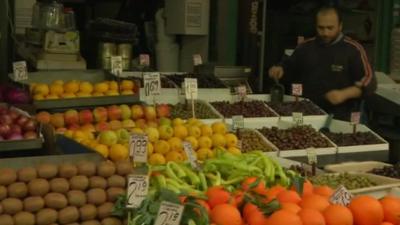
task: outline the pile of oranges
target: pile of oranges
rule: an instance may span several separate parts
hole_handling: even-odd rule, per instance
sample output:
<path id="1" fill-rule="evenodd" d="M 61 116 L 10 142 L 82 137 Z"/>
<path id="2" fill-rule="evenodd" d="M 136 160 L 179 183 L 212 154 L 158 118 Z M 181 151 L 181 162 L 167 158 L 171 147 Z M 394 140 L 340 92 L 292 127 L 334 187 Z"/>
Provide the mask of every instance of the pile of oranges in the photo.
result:
<path id="1" fill-rule="evenodd" d="M 104 81 L 96 83 L 92 83 L 87 81 L 70 80 L 70 81 L 56 80 L 49 84 L 43 83 L 33 83 L 29 86 L 34 100 L 55 99 L 65 99 L 87 97 L 109 96 L 126 95 L 133 95 L 137 91 L 137 87 L 133 80 L 122 80 L 120 84 L 115 81 Z"/>

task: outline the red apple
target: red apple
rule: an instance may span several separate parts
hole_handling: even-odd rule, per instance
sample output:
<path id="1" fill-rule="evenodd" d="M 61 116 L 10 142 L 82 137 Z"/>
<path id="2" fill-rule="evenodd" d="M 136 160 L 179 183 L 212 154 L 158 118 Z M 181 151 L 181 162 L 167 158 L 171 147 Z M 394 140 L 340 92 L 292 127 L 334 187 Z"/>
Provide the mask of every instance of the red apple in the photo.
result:
<path id="1" fill-rule="evenodd" d="M 87 110 L 83 110 L 79 112 L 79 118 L 80 124 L 89 124 L 93 123 L 93 115 L 91 111 L 86 109 Z"/>
<path id="2" fill-rule="evenodd" d="M 146 106 L 145 108 L 144 106 L 144 110 L 145 118 L 148 120 L 154 120 L 158 117 L 157 116 L 156 110 L 154 106 Z"/>
<path id="3" fill-rule="evenodd" d="M 29 120 L 29 118 L 23 115 L 21 115 L 16 119 L 17 120 L 13 122 L 15 122 L 22 127 L 23 127 L 25 123 Z"/>
<path id="4" fill-rule="evenodd" d="M 138 127 L 142 129 L 144 129 L 147 125 L 146 124 L 146 120 L 144 119 L 139 119 L 135 121 L 136 127 Z"/>
<path id="5" fill-rule="evenodd" d="M 9 115 L 13 121 L 19 117 L 20 116 L 18 112 L 14 110 L 9 110 L 8 116 Z"/>
<path id="6" fill-rule="evenodd" d="M 26 139 L 34 139 L 38 138 L 38 134 L 34 131 L 29 131 L 23 134 L 25 140 Z"/>
<path id="7" fill-rule="evenodd" d="M 50 117 L 51 117 L 50 113 L 49 113 L 45 111 L 42 111 L 37 114 L 36 115 L 37 122 L 38 120 L 40 123 L 44 123 L 46 124 L 50 122 Z"/>
<path id="8" fill-rule="evenodd" d="M 64 114 L 64 120 L 66 125 L 80 124 L 79 123 L 79 115 L 77 111 L 78 110 L 71 109 L 69 110 L 67 110 Z"/>
<path id="9" fill-rule="evenodd" d="M 144 117 L 144 113 L 143 109 L 141 105 L 133 105 L 131 108 L 132 119 L 135 120 L 140 119 Z"/>
<path id="10" fill-rule="evenodd" d="M 10 126 L 6 124 L 0 124 L 0 136 L 1 136 L 5 137 L 10 131 Z"/>
<path id="11" fill-rule="evenodd" d="M 9 134 L 21 134 L 22 132 L 22 130 L 20 126 L 16 124 L 12 124 L 11 126 L 10 124 L 10 129 Z"/>
<path id="12" fill-rule="evenodd" d="M 4 124 L 9 125 L 13 123 L 13 121 L 10 115 L 8 114 L 2 114 L 4 115 L 0 115 L 0 123 Z"/>
<path id="13" fill-rule="evenodd" d="M 161 105 L 157 105 L 157 116 L 160 117 L 170 117 L 170 108 L 168 104 L 159 104 Z"/>
<path id="14" fill-rule="evenodd" d="M 106 122 L 108 118 L 108 116 L 107 109 L 104 107 L 97 107 L 93 110 L 93 114 L 96 122 Z"/>
<path id="15" fill-rule="evenodd" d="M 7 140 L 22 140 L 23 138 L 23 136 L 19 133 L 11 133 L 11 134 L 7 136 Z"/>
<path id="16" fill-rule="evenodd" d="M 97 123 L 95 127 L 97 132 L 98 130 L 99 132 L 102 131 L 110 130 L 110 127 L 108 123 L 106 122 L 101 122 Z"/>
<path id="17" fill-rule="evenodd" d="M 7 114 L 8 113 L 8 109 L 7 106 L 0 106 L 0 115 Z"/>
<path id="18" fill-rule="evenodd" d="M 37 129 L 37 125 L 36 121 L 32 119 L 28 119 L 28 120 L 24 125 L 23 123 L 22 129 L 25 131 L 35 131 Z"/>
<path id="19" fill-rule="evenodd" d="M 70 130 L 75 131 L 80 129 L 80 126 L 77 124 L 72 124 L 68 126 L 68 130 Z"/>
<path id="20" fill-rule="evenodd" d="M 112 105 L 107 108 L 108 112 L 108 116 L 110 121 L 115 120 L 119 120 L 121 119 L 122 111 L 120 107 L 116 105 Z"/>

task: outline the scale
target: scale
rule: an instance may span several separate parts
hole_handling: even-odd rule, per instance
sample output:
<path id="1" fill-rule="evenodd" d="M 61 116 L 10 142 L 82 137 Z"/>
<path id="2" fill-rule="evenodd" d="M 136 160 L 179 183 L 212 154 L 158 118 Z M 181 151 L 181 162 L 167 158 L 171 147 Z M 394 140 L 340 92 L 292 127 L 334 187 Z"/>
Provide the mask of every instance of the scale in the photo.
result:
<path id="1" fill-rule="evenodd" d="M 231 92 L 232 93 L 236 93 L 236 88 L 241 85 L 245 85 L 246 86 L 247 94 L 251 94 L 253 93 L 251 88 L 248 82 L 248 78 L 249 78 L 251 72 L 251 68 L 240 66 L 225 66 L 205 65 L 200 65 L 199 68 L 199 72 L 202 73 L 213 74 L 219 79 L 228 87 L 230 88 Z"/>

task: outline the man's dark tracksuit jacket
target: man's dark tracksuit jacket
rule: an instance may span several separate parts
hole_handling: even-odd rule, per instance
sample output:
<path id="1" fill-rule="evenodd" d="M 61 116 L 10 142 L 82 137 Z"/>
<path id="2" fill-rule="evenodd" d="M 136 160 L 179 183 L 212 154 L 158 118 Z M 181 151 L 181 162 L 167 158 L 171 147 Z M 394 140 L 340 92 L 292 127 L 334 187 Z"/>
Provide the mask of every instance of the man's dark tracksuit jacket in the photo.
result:
<path id="1" fill-rule="evenodd" d="M 283 83 L 301 83 L 303 86 L 303 96 L 310 99 L 327 112 L 334 114 L 335 118 L 348 121 L 352 111 L 359 111 L 360 103 L 360 99 L 351 99 L 339 105 L 333 105 L 325 99 L 325 94 L 331 90 L 336 89 L 343 89 L 357 84 L 362 90 L 362 98 L 369 95 L 373 94 L 376 89 L 376 79 L 373 72 L 364 49 L 359 43 L 341 34 L 335 41 L 330 44 L 326 44 L 317 38 L 310 39 L 297 47 L 292 56 L 285 60 L 282 64 L 285 73 L 283 79 Z"/>

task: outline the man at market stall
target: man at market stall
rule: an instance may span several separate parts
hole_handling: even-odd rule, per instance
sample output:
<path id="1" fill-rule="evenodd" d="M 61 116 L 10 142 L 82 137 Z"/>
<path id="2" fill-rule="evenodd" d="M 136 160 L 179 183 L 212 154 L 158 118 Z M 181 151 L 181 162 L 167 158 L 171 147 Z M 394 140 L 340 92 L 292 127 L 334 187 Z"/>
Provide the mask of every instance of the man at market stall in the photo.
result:
<path id="1" fill-rule="evenodd" d="M 280 65 L 269 68 L 269 77 L 276 79 L 282 79 L 284 83 L 299 83 L 303 85 L 303 96 L 310 99 L 327 112 L 333 114 L 336 119 L 350 120 L 351 111 L 360 111 L 360 104 L 363 98 L 374 93 L 376 89 L 376 79 L 364 49 L 360 44 L 350 38 L 345 36 L 342 32 L 343 23 L 340 12 L 335 7 L 324 7 L 319 9 L 316 15 L 316 27 L 317 35 L 316 37 L 305 41 L 299 45 L 291 56 Z"/>

